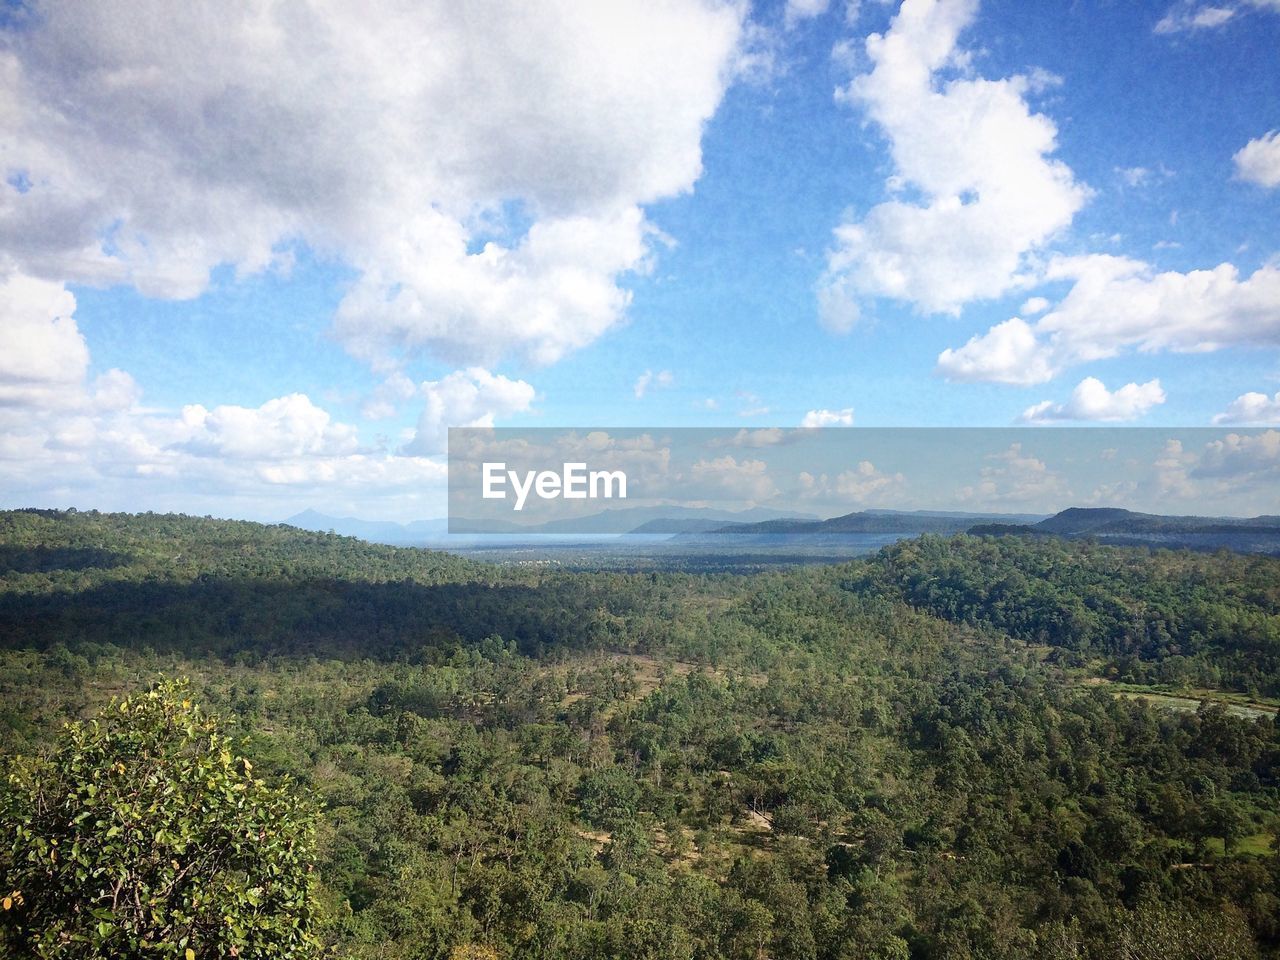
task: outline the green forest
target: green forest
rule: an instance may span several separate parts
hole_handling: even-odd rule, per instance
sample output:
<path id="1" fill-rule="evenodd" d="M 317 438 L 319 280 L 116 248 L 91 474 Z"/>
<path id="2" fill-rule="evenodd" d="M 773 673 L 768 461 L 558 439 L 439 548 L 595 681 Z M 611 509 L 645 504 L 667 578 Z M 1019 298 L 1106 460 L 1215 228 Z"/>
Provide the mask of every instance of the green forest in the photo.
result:
<path id="1" fill-rule="evenodd" d="M 1114 960 L 1280 957 L 1280 558 L 1112 546 L 1040 536 L 920 536 L 851 562 L 745 573 L 577 571 L 498 565 L 285 527 L 172 515 L 22 510 L 0 513 L 0 889 L 0 956 L 25 957 L 335 957 L 355 960 L 663 958 L 813 960 L 1015 958 Z M 129 920 L 120 890 L 142 859 L 151 879 Z"/>

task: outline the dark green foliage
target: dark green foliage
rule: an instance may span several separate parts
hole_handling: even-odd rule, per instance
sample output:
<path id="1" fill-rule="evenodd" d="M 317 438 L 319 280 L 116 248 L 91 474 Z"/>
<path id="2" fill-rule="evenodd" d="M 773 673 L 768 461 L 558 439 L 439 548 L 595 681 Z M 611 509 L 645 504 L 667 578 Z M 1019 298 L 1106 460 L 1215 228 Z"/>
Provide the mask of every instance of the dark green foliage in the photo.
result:
<path id="1" fill-rule="evenodd" d="M 952 621 L 992 627 L 1030 643 L 1047 644 L 1075 655 L 1106 655 L 1117 678 L 1139 682 L 1183 683 L 1280 695 L 1280 560 L 1270 557 L 1116 548 L 1044 538 L 960 536 L 948 539 L 926 537 L 889 546 L 868 564 L 857 567 L 849 585 L 883 592 Z"/>
<path id="2" fill-rule="evenodd" d="M 0 873 L 5 890 L 0 926 L 9 954 L 46 958 L 245 957 L 303 958 L 316 955 L 317 942 L 309 934 L 312 919 L 313 813 L 285 788 L 274 788 L 252 775 L 251 762 L 234 755 L 216 723 L 191 704 L 186 684 L 169 681 L 138 697 L 114 701 L 95 720 L 67 725 L 53 749 L 34 758 L 17 757 L 10 765 L 7 790 L 0 796 L 0 828 L 7 845 L 0 853 Z"/>

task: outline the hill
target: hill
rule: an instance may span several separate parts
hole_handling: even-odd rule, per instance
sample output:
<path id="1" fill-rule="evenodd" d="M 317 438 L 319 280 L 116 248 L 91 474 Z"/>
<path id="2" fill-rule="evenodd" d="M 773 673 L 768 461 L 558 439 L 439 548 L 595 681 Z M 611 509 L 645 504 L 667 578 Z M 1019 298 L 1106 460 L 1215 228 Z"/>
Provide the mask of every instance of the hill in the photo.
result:
<path id="1" fill-rule="evenodd" d="M 1115 508 L 1068 508 L 1051 517 L 1030 525 L 986 523 L 969 528 L 970 533 L 993 535 L 1049 535 L 1075 539 L 1091 538 L 1119 545 L 1141 545 L 1203 549 L 1225 548 L 1248 553 L 1280 553 L 1280 517 L 1266 516 L 1244 518 L 1153 515 Z"/>

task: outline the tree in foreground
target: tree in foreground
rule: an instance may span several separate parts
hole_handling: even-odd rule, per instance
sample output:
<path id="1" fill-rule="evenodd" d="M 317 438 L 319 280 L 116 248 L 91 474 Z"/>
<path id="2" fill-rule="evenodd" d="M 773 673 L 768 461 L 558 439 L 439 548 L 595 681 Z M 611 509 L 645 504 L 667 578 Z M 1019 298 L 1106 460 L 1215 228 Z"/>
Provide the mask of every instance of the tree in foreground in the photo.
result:
<path id="1" fill-rule="evenodd" d="M 289 958 L 314 957 L 318 951 L 312 928 L 314 809 L 283 786 L 275 788 L 252 776 L 252 763 L 233 754 L 216 721 L 190 702 L 186 681 L 168 681 L 137 697 L 115 701 L 95 720 L 67 724 L 56 747 L 39 757 L 17 757 L 10 766 L 7 791 L 0 795 L 0 949 L 11 955 L 44 958 Z"/>

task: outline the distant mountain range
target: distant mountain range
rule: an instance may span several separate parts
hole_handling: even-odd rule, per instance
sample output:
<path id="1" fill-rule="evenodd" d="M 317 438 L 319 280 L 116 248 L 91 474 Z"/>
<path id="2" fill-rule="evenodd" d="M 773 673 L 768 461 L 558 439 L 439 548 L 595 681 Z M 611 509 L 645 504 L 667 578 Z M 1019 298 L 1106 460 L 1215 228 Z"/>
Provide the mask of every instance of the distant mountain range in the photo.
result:
<path id="1" fill-rule="evenodd" d="M 349 517 L 336 518 L 308 509 L 283 521 L 284 524 L 316 532 L 330 532 L 359 538 L 371 542 L 395 545 L 413 545 L 440 540 L 447 532 L 447 521 L 442 519 L 417 521 L 406 524 L 389 521 L 372 521 Z"/>
<path id="2" fill-rule="evenodd" d="M 454 522 L 469 531 L 465 534 L 449 535 L 447 519 L 416 521 L 406 524 L 389 521 L 372 521 L 349 517 L 336 518 L 309 509 L 284 520 L 285 524 L 318 532 L 331 532 L 375 542 L 397 545 L 439 544 L 488 535 L 510 538 L 583 535 L 588 536 L 631 534 L 668 535 L 693 530 L 715 529 L 722 526 L 775 520 L 816 521 L 815 515 L 762 508 L 736 511 L 674 506 L 613 508 L 579 518 L 524 525 L 506 520 L 461 519 Z"/>
<path id="3" fill-rule="evenodd" d="M 1014 525 L 998 523 L 977 524 L 969 531 L 975 534 L 1056 536 L 1072 539 L 1093 539 L 1117 545 L 1142 545 L 1208 549 L 1227 548 L 1242 552 L 1280 553 L 1280 517 L 1268 515 L 1246 518 L 1153 515 L 1115 508 L 1070 508 L 1033 525 Z"/>
<path id="4" fill-rule="evenodd" d="M 925 534 L 951 535 L 964 532 L 979 535 L 1057 536 L 1072 539 L 1094 539 L 1111 544 L 1218 549 L 1280 554 L 1280 515 L 1239 518 L 1155 515 L 1114 508 L 1069 508 L 1048 517 L 1036 514 L 990 514 L 937 511 L 864 510 L 827 519 L 761 508 L 738 512 L 699 508 L 665 506 L 608 509 L 586 517 L 525 526 L 502 520 L 464 520 L 471 533 L 450 536 L 446 519 L 401 523 L 330 516 L 308 509 L 283 522 L 303 529 L 340 534 L 392 545 L 460 546 L 488 541 L 531 542 L 553 537 L 559 540 L 622 536 L 660 540 L 671 545 L 739 549 L 745 546 L 775 548 L 789 544 L 844 545 L 859 539 L 870 549 L 895 540 Z"/>
<path id="5" fill-rule="evenodd" d="M 819 536 L 853 534 L 921 534 L 926 533 L 949 534 L 965 532 L 976 524 L 1029 525 L 1045 519 L 1042 514 L 989 514 L 931 511 L 866 510 L 823 520 L 800 521 L 788 519 L 779 519 L 747 524 L 743 523 L 722 526 L 706 532 L 739 536 L 770 535 Z"/>

